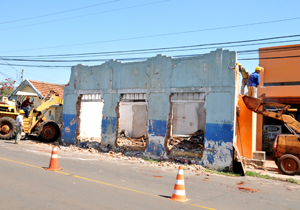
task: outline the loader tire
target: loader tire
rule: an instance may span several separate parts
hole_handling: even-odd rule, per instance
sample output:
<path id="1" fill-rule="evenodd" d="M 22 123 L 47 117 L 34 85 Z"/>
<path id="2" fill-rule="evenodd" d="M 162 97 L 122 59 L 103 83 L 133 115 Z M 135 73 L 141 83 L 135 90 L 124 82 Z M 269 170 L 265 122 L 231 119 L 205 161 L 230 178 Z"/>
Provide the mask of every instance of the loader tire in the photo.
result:
<path id="1" fill-rule="evenodd" d="M 11 139 L 15 137 L 16 133 L 16 122 L 13 118 L 7 117 L 3 117 L 1 118 L 0 119 L 0 139 Z"/>
<path id="2" fill-rule="evenodd" d="M 299 159 L 295 156 L 290 154 L 286 154 L 282 156 L 281 156 L 278 161 L 278 166 L 281 171 L 285 174 L 290 175 L 297 175 L 299 173 L 300 169 L 300 163 Z"/>
<path id="3" fill-rule="evenodd" d="M 39 134 L 38 136 L 39 140 L 46 142 L 53 142 L 57 140 L 60 135 L 60 130 L 58 125 L 53 121 L 46 121 L 42 123 L 41 123 L 38 130 L 39 130 Z"/>

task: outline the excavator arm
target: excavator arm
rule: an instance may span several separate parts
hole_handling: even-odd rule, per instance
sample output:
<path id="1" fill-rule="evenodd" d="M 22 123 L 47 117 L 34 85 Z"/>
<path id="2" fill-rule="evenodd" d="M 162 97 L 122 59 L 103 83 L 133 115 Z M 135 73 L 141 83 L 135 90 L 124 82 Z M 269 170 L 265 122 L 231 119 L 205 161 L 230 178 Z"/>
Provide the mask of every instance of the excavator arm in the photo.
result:
<path id="1" fill-rule="evenodd" d="M 287 127 L 290 131 L 299 137 L 300 136 L 296 134 L 298 133 L 299 135 L 300 131 L 300 123 L 293 117 L 291 115 L 283 114 L 285 111 L 292 112 L 297 111 L 297 109 L 290 109 L 290 105 L 281 104 L 275 103 L 264 103 L 265 93 L 257 98 L 252 97 L 248 96 L 243 96 L 243 100 L 247 108 L 252 111 L 258 114 L 276 119 L 282 121 Z M 272 109 L 267 109 L 264 107 L 272 107 Z"/>

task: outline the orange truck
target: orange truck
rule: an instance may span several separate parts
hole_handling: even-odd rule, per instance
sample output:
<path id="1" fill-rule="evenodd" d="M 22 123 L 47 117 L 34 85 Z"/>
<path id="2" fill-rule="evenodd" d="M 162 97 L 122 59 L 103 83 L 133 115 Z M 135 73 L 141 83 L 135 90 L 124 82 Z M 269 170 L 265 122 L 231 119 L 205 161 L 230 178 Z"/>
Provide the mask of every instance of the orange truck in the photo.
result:
<path id="1" fill-rule="evenodd" d="M 297 109 L 290 109 L 290 105 L 281 104 L 275 103 L 264 103 L 265 93 L 257 98 L 252 97 L 248 96 L 243 96 L 243 100 L 247 108 L 252 111 L 258 114 L 276 119 L 282 121 L 287 128 L 292 134 L 278 134 L 275 139 L 273 149 L 274 150 L 273 157 L 277 166 L 284 174 L 293 175 L 297 175 L 300 171 L 300 123 L 289 113 L 297 111 Z"/>

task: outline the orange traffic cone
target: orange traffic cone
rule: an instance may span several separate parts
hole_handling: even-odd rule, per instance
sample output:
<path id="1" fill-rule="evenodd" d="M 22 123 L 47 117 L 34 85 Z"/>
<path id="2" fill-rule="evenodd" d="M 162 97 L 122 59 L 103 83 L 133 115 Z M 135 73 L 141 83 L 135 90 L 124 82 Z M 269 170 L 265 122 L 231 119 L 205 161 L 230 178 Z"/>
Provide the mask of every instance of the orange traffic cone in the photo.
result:
<path id="1" fill-rule="evenodd" d="M 180 202 L 185 202 L 189 200 L 191 200 L 186 198 L 185 188 L 184 179 L 183 170 L 183 166 L 179 166 L 179 167 L 178 171 L 174 188 L 171 200 L 177 201 Z"/>
<path id="2" fill-rule="evenodd" d="M 59 168 L 58 157 L 57 152 L 57 148 L 58 147 L 54 146 L 53 147 L 50 163 L 49 166 L 50 167 L 45 170 L 49 170 L 54 171 L 61 170 L 63 169 L 61 168 Z"/>

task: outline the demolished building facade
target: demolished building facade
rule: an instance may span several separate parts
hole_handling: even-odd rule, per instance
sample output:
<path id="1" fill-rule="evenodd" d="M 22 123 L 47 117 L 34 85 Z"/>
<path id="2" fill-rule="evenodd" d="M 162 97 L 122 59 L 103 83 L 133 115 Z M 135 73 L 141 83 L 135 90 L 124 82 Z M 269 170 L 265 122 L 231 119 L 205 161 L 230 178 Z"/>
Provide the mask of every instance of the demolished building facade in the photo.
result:
<path id="1" fill-rule="evenodd" d="M 158 55 L 145 61 L 123 63 L 116 60 L 111 60 L 97 66 L 86 66 L 80 64 L 72 67 L 70 80 L 64 91 L 64 100 L 62 139 L 65 143 L 76 143 L 80 139 L 90 139 L 101 142 L 101 145 L 107 145 L 128 151 L 132 154 L 142 154 L 149 157 L 163 159 L 181 157 L 188 157 L 198 159 L 204 166 L 216 169 L 232 168 L 233 148 L 235 133 L 235 112 L 238 92 L 237 75 L 235 64 L 237 59 L 236 52 L 220 49 L 206 54 L 190 57 L 173 58 L 168 56 Z"/>

